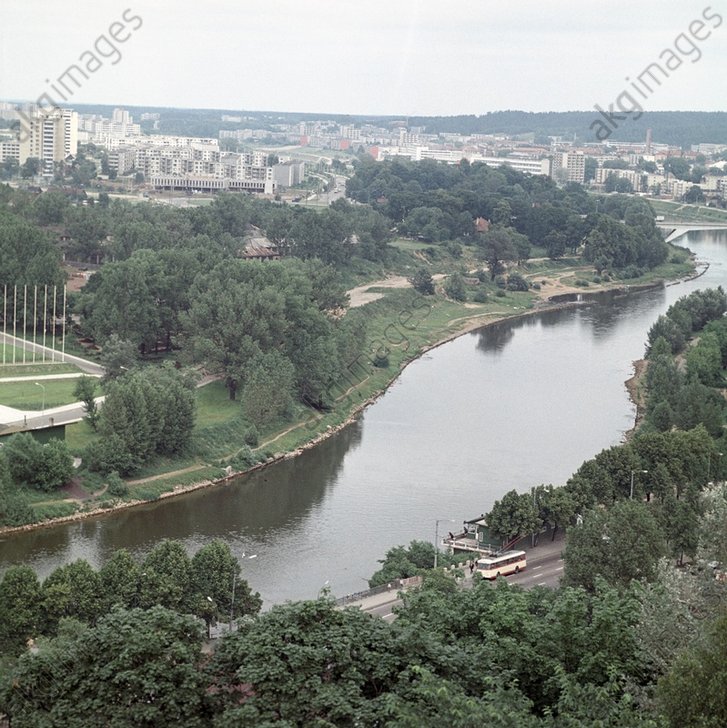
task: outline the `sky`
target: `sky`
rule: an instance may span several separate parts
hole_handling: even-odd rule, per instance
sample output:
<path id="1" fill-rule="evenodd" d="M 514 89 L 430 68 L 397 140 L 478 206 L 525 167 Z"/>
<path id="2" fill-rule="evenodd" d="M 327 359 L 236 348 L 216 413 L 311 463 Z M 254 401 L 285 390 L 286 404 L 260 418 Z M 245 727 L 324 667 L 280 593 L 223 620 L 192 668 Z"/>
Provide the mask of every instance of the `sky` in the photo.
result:
<path id="1" fill-rule="evenodd" d="M 406 116 L 472 114 L 507 109 L 534 111 L 589 110 L 612 103 L 639 73 L 669 48 L 677 55 L 676 67 L 642 103 L 645 110 L 724 110 L 724 83 L 727 72 L 727 4 L 673 0 L 611 0 L 601 4 L 578 0 L 551 0 L 539 3 L 522 0 L 230 0 L 90 0 L 4 0 L 0 30 L 0 99 L 37 100 L 46 92 L 59 101 L 50 85 L 81 57 L 92 67 L 62 105 L 77 103 Z M 701 28 L 692 24 L 705 15 L 716 16 Z M 689 35 L 690 25 L 702 39 Z"/>

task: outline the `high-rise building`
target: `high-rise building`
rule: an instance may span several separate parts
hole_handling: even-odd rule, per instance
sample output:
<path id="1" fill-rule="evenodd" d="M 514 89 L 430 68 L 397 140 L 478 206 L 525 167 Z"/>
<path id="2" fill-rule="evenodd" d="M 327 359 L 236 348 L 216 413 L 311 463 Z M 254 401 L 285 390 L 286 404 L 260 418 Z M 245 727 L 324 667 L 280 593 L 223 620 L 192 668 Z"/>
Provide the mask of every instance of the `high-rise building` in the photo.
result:
<path id="1" fill-rule="evenodd" d="M 78 141 L 78 114 L 70 109 L 35 109 L 29 113 L 19 111 L 20 129 L 18 137 L 18 162 L 23 165 L 29 158 L 37 158 L 41 164 L 41 174 L 52 175 L 54 170 L 54 164 L 76 154 Z"/>
<path id="2" fill-rule="evenodd" d="M 566 171 L 565 181 L 572 182 L 583 183 L 585 179 L 585 155 L 581 152 L 562 152 L 556 154 L 554 158 L 554 167 L 559 167 Z"/>

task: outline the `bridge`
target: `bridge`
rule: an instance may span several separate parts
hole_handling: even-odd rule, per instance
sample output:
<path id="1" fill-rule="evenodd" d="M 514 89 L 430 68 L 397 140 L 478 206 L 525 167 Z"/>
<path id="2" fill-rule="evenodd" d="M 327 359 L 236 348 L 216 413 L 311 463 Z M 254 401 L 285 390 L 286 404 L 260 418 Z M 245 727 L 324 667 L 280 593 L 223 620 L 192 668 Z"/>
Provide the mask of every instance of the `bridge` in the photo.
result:
<path id="1" fill-rule="evenodd" d="M 665 240 L 669 243 L 673 242 L 683 235 L 691 231 L 712 231 L 727 230 L 727 222 L 722 222 L 696 223 L 680 221 L 660 221 L 655 224 L 665 233 Z"/>

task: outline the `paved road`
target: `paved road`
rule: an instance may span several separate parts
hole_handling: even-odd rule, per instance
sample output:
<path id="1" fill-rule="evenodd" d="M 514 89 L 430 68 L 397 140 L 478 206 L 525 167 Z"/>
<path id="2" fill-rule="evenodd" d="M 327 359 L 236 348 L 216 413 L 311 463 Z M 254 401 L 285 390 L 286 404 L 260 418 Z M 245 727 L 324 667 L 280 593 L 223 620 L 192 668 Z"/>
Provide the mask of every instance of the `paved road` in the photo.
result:
<path id="1" fill-rule="evenodd" d="M 509 583 L 519 585 L 526 589 L 540 586 L 555 588 L 559 585 L 563 571 L 562 550 L 564 546 L 563 532 L 552 542 L 549 537 L 540 540 L 539 545 L 534 548 L 527 548 L 527 568 L 519 574 L 514 574 L 503 578 Z M 395 619 L 394 608 L 402 605 L 402 600 L 398 598 L 396 590 L 391 592 L 364 599 L 349 606 L 358 606 L 367 613 L 378 616 L 388 621 Z M 466 568 L 467 575 L 460 588 L 471 589 L 478 577 L 471 578 Z"/>

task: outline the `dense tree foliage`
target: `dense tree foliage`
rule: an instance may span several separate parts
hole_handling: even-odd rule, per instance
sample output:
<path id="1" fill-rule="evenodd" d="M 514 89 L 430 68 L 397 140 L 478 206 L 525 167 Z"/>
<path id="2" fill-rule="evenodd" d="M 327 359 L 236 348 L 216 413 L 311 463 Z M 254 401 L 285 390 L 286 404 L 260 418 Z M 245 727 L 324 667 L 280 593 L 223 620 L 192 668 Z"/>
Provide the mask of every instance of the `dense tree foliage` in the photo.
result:
<path id="1" fill-rule="evenodd" d="M 107 385 L 106 398 L 98 419 L 98 430 L 103 437 L 89 446 L 86 455 L 90 468 L 105 473 L 113 471 L 127 475 L 155 455 L 170 455 L 182 452 L 189 447 L 195 419 L 194 379 L 170 366 L 157 367 L 130 371 Z"/>

